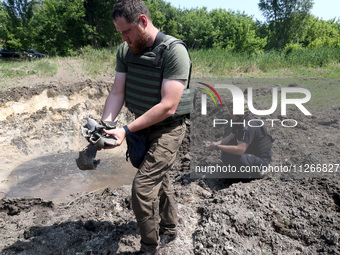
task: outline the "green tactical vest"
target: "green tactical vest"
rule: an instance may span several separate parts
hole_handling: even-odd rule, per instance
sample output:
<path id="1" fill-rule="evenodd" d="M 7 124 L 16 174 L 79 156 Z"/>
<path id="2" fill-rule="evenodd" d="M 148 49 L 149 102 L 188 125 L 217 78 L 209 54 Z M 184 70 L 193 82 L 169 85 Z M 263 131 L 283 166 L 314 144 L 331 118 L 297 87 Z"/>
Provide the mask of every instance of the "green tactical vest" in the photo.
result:
<path id="1" fill-rule="evenodd" d="M 136 55 L 128 51 L 126 55 L 126 61 L 128 70 L 127 73 L 125 93 L 125 103 L 127 108 L 138 116 L 143 114 L 161 101 L 161 88 L 163 77 L 164 63 L 163 61 L 165 53 L 175 44 L 180 43 L 186 46 L 182 41 L 171 36 L 166 35 L 160 44 L 156 46 L 153 50 Z M 193 89 L 185 88 L 175 114 L 171 118 L 177 118 L 188 114 L 193 111 L 194 97 L 194 93 Z M 191 62 L 190 64 L 190 69 L 187 86 L 189 87 L 191 68 Z"/>

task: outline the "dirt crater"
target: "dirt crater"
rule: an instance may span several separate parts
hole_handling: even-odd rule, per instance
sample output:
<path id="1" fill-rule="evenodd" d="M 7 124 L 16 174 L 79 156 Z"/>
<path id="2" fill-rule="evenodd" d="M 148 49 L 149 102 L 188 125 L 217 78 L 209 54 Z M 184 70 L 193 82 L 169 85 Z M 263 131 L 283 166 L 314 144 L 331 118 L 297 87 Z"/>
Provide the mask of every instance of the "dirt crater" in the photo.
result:
<path id="1" fill-rule="evenodd" d="M 52 201 L 35 197 L 10 197 L 5 195 L 11 184 L 8 175 L 19 166 L 25 166 L 22 170 L 29 168 L 24 163 L 49 155 L 60 156 L 64 153 L 76 153 L 87 144 L 80 135 L 79 126 L 85 121 L 86 113 L 99 118 L 112 83 L 103 81 L 87 80 L 60 85 L 47 83 L 32 87 L 18 87 L 1 92 L 0 148 L 2 152 L 0 158 L 2 163 L 0 178 L 0 239 L 0 254 L 134 254 L 139 248 L 139 232 L 130 204 L 130 184 L 118 188 L 92 187 L 91 191 L 80 191 L 67 196 L 61 201 Z M 187 122 L 189 132 L 197 120 L 203 131 L 200 135 L 188 132 L 173 169 L 170 173 L 178 206 L 179 224 L 179 238 L 159 253 L 164 254 L 339 254 L 340 213 L 340 182 L 338 176 L 321 178 L 308 175 L 298 178 L 284 175 L 267 177 L 261 180 L 245 181 L 222 179 L 193 179 L 190 175 L 190 165 L 202 161 L 216 163 L 220 156 L 217 151 L 207 152 L 202 150 L 201 141 L 205 139 L 218 140 L 229 130 L 225 128 L 213 130 L 209 123 L 199 118 Z M 292 111 L 290 117 L 299 119 L 299 125 L 293 129 L 269 129 L 275 139 L 273 164 L 280 165 L 298 164 L 339 163 L 340 143 L 338 135 L 340 106 L 312 108 L 313 117 L 301 118 L 298 111 Z M 246 79 L 229 80 L 199 79 L 209 84 L 232 83 L 244 88 L 250 85 Z M 125 108 L 120 117 L 120 125 L 132 120 L 132 116 Z M 125 148 L 120 148 L 103 159 L 118 157 L 124 159 Z M 275 82 L 255 93 L 266 97 Z M 218 116 L 217 109 L 208 105 L 209 115 Z M 126 171 L 126 166 L 122 163 L 117 171 Z M 89 180 L 91 175 L 77 179 Z M 62 190 L 62 186 L 55 181 L 56 187 Z M 47 165 L 48 170 L 52 169 L 53 164 Z M 67 170 L 76 176 L 75 170 Z M 257 81 L 259 86 L 264 81 Z"/>

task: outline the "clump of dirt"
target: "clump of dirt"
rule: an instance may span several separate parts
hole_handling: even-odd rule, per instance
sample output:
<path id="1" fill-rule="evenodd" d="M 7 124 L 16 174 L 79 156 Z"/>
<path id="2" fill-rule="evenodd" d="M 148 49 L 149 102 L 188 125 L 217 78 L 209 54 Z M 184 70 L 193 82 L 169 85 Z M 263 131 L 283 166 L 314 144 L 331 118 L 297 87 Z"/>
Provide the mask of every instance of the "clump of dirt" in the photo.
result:
<path id="1" fill-rule="evenodd" d="M 340 179 L 338 174 L 313 176 L 310 172 L 298 176 L 283 174 L 267 175 L 264 179 L 254 180 L 210 179 L 192 179 L 190 165 L 204 163 L 220 163 L 220 154 L 216 151 L 204 151 L 201 144 L 205 140 L 219 140 L 230 131 L 230 127 L 212 128 L 211 122 L 204 120 L 199 114 L 193 116 L 187 124 L 189 131 L 183 143 L 174 166 L 170 173 L 173 183 L 179 218 L 179 227 L 178 238 L 159 252 L 162 254 L 340 254 Z M 94 191 L 72 194 L 60 202 L 27 197 L 14 198 L 1 194 L 0 199 L 0 254 L 133 254 L 139 250 L 140 242 L 139 230 L 131 208 L 131 185 L 126 185 L 117 189 L 101 188 Z M 43 153 L 54 153 L 67 150 L 79 150 L 83 145 L 83 138 L 79 136 L 79 123 L 83 123 L 85 111 L 99 117 L 111 83 L 88 81 L 62 87 L 45 85 L 38 86 L 36 91 L 26 88 L 19 88 L 7 91 L 6 95 L 17 100 L 3 100 L 0 110 L 6 109 L 7 117 L 1 120 L 1 133 L 0 146 L 5 155 L 0 159 L 9 166 L 14 166 L 18 161 L 18 157 L 24 158 Z M 275 139 L 273 150 L 273 165 L 339 164 L 340 144 L 338 135 L 340 106 L 312 108 L 312 117 L 301 117 L 299 110 L 290 110 L 289 118 L 298 120 L 298 125 L 293 128 L 272 127 L 267 129 Z M 248 85 L 245 79 L 223 80 L 200 79 L 208 84 L 233 83 L 243 89 Z M 34 104 L 36 108 L 18 109 L 16 102 L 35 102 L 38 98 L 51 106 L 45 108 L 40 104 Z M 207 115 L 213 118 L 221 117 L 219 109 L 209 102 Z M 256 93 L 261 96 L 265 96 L 271 91 L 269 86 L 275 86 L 275 80 L 271 83 L 267 81 L 268 86 Z M 131 121 L 132 116 L 124 109 L 122 123 Z M 278 119 L 282 117 L 279 112 L 275 112 L 272 118 Z M 200 97 L 198 96 L 196 105 L 200 106 Z M 223 107 L 224 117 L 229 117 Z M 200 134 L 195 133 L 198 127 Z"/>

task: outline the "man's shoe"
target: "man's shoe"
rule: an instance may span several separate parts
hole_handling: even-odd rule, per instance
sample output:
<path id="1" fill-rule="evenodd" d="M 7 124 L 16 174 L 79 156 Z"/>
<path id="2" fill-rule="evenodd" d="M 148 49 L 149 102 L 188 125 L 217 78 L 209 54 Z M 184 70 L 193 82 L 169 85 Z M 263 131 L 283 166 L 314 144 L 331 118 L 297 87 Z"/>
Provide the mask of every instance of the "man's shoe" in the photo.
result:
<path id="1" fill-rule="evenodd" d="M 177 230 L 176 233 L 172 234 L 161 234 L 160 236 L 160 240 L 159 247 L 162 248 L 163 248 L 169 243 L 176 239 L 177 235 Z"/>
<path id="2" fill-rule="evenodd" d="M 140 251 L 136 254 L 139 255 L 159 255 L 158 251 L 155 251 L 154 253 L 142 251 Z"/>

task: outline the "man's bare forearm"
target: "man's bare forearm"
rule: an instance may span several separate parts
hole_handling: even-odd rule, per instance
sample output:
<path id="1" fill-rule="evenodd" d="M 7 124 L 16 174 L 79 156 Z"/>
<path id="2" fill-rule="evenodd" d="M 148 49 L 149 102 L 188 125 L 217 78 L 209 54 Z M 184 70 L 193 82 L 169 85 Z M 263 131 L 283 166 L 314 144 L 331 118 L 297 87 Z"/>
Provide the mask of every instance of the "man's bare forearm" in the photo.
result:
<path id="1" fill-rule="evenodd" d="M 118 115 L 122 107 L 124 102 L 124 98 L 123 96 L 111 93 L 110 93 L 106 100 L 103 112 L 102 119 L 102 120 L 107 121 L 114 121 L 115 119 Z"/>
<path id="2" fill-rule="evenodd" d="M 233 139 L 235 135 L 232 133 L 229 134 L 229 135 L 221 140 L 219 144 L 224 145 L 228 145 L 232 139 Z"/>
<path id="3" fill-rule="evenodd" d="M 102 120 L 107 121 L 114 121 L 115 119 L 118 115 L 123 105 L 125 96 L 125 89 L 126 73 L 121 73 L 117 72 L 116 75 L 114 83 L 110 92 L 106 100 L 103 112 L 102 119 Z"/>
<path id="4" fill-rule="evenodd" d="M 160 122 L 169 117 L 173 115 L 173 113 L 166 107 L 161 103 L 159 103 L 153 107 L 141 116 L 134 121 L 129 124 L 128 127 L 132 133 L 133 132 L 134 132 L 148 127 Z"/>

